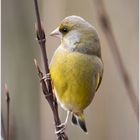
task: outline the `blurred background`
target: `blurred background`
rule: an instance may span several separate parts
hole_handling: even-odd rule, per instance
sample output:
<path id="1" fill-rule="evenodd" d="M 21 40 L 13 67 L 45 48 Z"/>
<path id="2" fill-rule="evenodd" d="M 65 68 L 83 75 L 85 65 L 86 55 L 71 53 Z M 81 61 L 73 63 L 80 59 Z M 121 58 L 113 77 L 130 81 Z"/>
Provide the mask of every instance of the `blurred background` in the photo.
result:
<path id="1" fill-rule="evenodd" d="M 1 60 L 2 68 L 2 80 L 1 84 L 2 90 L 2 94 L 1 98 L 2 106 L 1 110 L 2 114 L 2 122 L 6 127 L 6 104 L 4 90 L 4 83 L 7 83 L 10 93 L 11 98 L 10 109 L 10 134 L 11 140 L 56 140 L 56 137 L 54 133 L 54 129 L 52 113 L 48 104 L 43 95 L 39 84 L 40 84 L 34 64 L 33 60 L 35 57 L 40 64 L 42 69 L 43 69 L 40 49 L 37 43 L 34 28 L 35 21 L 36 21 L 33 1 L 25 0 L 2 0 L 2 45 L 1 49 L 2 61 Z M 85 110 L 88 133 L 86 136 L 79 128 L 72 126 L 70 122 L 66 131 L 70 140 L 93 140 L 138 140 L 138 122 L 129 99 L 121 76 L 118 68 L 114 60 L 114 57 L 109 47 L 109 45 L 101 28 L 99 23 L 95 4 L 93 0 L 73 0 L 69 1 L 63 0 L 39 0 L 41 17 L 45 28 L 47 40 L 46 47 L 49 61 L 49 63 L 55 50 L 60 43 L 58 39 L 50 37 L 48 34 L 55 29 L 63 18 L 69 15 L 78 15 L 84 18 L 95 26 L 99 34 L 102 48 L 102 56 L 104 63 L 104 74 L 102 83 L 91 105 Z M 138 0 L 104 0 L 104 3 L 112 24 L 112 28 L 117 42 L 122 59 L 128 72 L 138 98 L 138 21 Z M 60 108 L 61 121 L 64 121 L 66 116 L 66 112 Z"/>

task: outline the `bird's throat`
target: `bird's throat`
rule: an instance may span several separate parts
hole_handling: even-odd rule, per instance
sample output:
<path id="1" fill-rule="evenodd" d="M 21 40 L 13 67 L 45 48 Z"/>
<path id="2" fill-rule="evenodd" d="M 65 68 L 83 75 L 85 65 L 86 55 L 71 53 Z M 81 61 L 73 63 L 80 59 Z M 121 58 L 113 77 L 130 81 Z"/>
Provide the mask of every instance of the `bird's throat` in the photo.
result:
<path id="1" fill-rule="evenodd" d="M 70 34 L 67 36 L 63 37 L 62 42 L 61 40 L 61 45 L 65 48 L 71 51 L 73 51 L 76 47 L 77 43 L 81 42 L 80 41 L 80 34 L 76 32 L 72 33 L 74 34 Z"/>

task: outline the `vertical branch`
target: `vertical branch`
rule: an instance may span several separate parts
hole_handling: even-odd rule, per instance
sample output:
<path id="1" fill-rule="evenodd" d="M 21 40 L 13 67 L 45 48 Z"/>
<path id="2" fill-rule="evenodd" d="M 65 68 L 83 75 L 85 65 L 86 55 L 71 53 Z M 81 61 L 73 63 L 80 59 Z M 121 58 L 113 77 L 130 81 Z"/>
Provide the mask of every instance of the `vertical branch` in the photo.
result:
<path id="1" fill-rule="evenodd" d="M 9 140 L 10 136 L 9 138 L 10 134 L 9 136 L 10 132 L 9 134 L 9 123 L 10 109 L 10 98 L 8 88 L 6 84 L 5 85 L 5 92 L 6 96 L 7 110 L 7 126 L 6 130 L 7 128 L 6 136 L 6 140 Z"/>
<path id="2" fill-rule="evenodd" d="M 104 31 L 106 38 L 109 44 L 109 46 L 111 50 L 115 60 L 117 64 L 120 71 L 120 73 L 123 79 L 127 92 L 127 94 L 131 102 L 132 107 L 136 115 L 138 121 L 139 114 L 138 111 L 138 98 L 137 98 L 132 85 L 129 75 L 122 60 L 121 56 L 119 52 L 119 48 L 114 36 L 109 17 L 105 9 L 105 8 L 104 4 L 102 0 L 95 0 L 95 2 L 97 10 L 97 15 L 99 19 L 99 22 L 103 31 Z"/>
<path id="3" fill-rule="evenodd" d="M 35 27 L 36 27 L 36 32 L 38 43 L 39 43 L 42 54 L 45 70 L 45 75 L 47 78 L 45 79 L 43 74 L 40 69 L 36 60 L 34 60 L 36 68 L 38 72 L 38 75 L 41 80 L 42 90 L 52 110 L 55 124 L 56 131 L 58 132 L 58 130 L 60 133 L 56 133 L 58 138 L 58 140 L 68 140 L 68 138 L 64 131 L 62 132 L 60 131 L 59 130 L 62 128 L 57 126 L 61 124 L 61 123 L 58 112 L 58 106 L 56 98 L 53 92 L 52 87 L 51 81 L 50 72 L 48 64 L 48 60 L 45 45 L 46 47 L 46 39 L 44 30 L 42 25 L 41 24 L 39 11 L 38 4 L 37 0 L 34 0 L 36 16 L 37 20 L 37 23 Z"/>
<path id="4" fill-rule="evenodd" d="M 1 136 L 2 136 L 4 140 L 6 140 L 6 132 L 4 122 L 3 116 L 1 111 Z"/>

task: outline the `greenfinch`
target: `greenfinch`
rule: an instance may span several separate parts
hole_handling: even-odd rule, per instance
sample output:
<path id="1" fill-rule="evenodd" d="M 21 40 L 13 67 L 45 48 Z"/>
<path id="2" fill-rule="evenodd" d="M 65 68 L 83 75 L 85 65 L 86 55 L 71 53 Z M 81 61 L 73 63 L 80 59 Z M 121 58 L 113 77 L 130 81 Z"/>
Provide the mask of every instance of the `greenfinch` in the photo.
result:
<path id="1" fill-rule="evenodd" d="M 67 115 L 66 120 L 64 124 L 66 125 L 68 120 L 70 113 L 72 117 L 72 123 L 79 126 L 84 132 L 87 132 L 87 129 L 85 121 L 84 113 L 84 109 L 91 103 L 96 92 L 100 85 L 102 79 L 103 73 L 103 64 L 101 56 L 101 50 L 99 38 L 97 33 L 95 29 L 92 25 L 82 18 L 78 16 L 69 16 L 64 19 L 60 24 L 50 35 L 61 39 L 61 44 L 56 50 L 51 61 L 50 66 L 50 70 L 52 81 L 53 86 L 56 97 L 61 106 L 67 111 Z"/>

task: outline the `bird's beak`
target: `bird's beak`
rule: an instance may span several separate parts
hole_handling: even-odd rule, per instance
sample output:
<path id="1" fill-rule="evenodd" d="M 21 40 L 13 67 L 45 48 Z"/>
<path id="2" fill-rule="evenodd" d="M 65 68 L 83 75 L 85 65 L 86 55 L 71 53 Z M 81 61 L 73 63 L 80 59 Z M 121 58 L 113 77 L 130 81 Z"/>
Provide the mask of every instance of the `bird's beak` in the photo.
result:
<path id="1" fill-rule="evenodd" d="M 61 38 L 62 36 L 61 31 L 60 33 L 59 28 L 57 28 L 49 34 L 51 35 L 49 36 L 58 37 L 56 38 Z"/>

